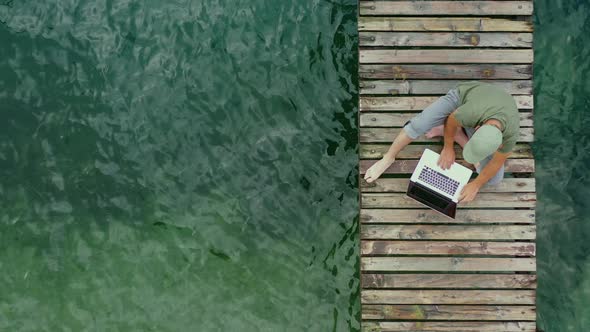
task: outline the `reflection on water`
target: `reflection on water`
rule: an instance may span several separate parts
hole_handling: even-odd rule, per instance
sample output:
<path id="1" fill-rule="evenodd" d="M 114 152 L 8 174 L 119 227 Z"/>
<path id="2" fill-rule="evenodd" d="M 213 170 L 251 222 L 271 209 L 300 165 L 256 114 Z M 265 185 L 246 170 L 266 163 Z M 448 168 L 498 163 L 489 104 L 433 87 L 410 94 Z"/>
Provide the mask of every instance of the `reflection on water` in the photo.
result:
<path id="1" fill-rule="evenodd" d="M 1 251 L 0 330 L 15 331 L 97 330 L 102 331 L 343 331 L 359 329 L 356 157 L 356 44 L 356 1 L 227 1 L 221 0 L 160 2 L 124 1 L 53 0 L 49 1 L 11 1 L 0 5 L 0 100 L 0 173 L 0 235 Z"/>

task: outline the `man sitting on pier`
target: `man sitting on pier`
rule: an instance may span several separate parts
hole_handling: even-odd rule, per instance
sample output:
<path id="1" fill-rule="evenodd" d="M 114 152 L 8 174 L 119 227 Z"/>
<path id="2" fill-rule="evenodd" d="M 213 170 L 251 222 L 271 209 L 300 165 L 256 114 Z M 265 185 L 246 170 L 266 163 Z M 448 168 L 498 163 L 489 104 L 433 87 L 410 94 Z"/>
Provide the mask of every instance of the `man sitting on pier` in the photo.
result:
<path id="1" fill-rule="evenodd" d="M 367 170 L 364 179 L 370 183 L 374 181 L 394 162 L 397 155 L 401 150 L 415 139 L 424 134 L 429 138 L 440 136 L 444 136 L 444 144 L 438 164 L 444 169 L 448 169 L 455 161 L 454 141 L 458 143 L 463 149 L 463 159 L 474 165 L 479 176 L 464 187 L 460 197 L 460 202 L 469 202 L 473 200 L 482 186 L 487 183 L 492 185 L 500 182 L 504 175 L 504 163 L 515 146 L 519 136 L 519 116 L 516 104 L 511 95 L 496 86 L 479 82 L 468 82 L 459 84 L 408 122 L 395 139 L 388 151 L 380 160 Z"/>

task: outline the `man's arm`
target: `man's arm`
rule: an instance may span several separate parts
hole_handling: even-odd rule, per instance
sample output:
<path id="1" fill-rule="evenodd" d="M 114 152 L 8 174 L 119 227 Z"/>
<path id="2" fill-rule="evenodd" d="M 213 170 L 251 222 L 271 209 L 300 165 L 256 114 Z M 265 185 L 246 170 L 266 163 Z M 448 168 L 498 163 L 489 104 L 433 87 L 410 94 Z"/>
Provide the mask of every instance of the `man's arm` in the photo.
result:
<path id="1" fill-rule="evenodd" d="M 506 153 L 496 152 L 493 156 L 491 161 L 486 165 L 476 179 L 466 185 L 463 189 L 461 194 L 459 198 L 460 202 L 469 202 L 473 200 L 477 194 L 480 188 L 488 182 L 492 178 L 493 178 L 504 164 L 511 153 Z"/>
<path id="2" fill-rule="evenodd" d="M 442 169 L 449 169 L 455 161 L 454 139 L 457 129 L 461 127 L 459 123 L 455 117 L 455 111 L 447 117 L 444 127 L 444 146 L 439 159 L 438 164 Z"/>

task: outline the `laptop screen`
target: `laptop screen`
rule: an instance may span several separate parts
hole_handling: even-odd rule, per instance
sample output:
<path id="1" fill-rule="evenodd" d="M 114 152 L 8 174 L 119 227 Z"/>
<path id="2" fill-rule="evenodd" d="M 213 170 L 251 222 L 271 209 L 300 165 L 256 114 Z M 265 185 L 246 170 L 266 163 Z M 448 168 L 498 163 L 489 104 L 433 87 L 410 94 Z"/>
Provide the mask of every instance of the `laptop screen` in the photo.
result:
<path id="1" fill-rule="evenodd" d="M 411 186 L 410 193 L 439 208 L 443 209 L 447 208 L 449 204 L 449 200 L 441 196 L 422 187 L 418 184 Z"/>

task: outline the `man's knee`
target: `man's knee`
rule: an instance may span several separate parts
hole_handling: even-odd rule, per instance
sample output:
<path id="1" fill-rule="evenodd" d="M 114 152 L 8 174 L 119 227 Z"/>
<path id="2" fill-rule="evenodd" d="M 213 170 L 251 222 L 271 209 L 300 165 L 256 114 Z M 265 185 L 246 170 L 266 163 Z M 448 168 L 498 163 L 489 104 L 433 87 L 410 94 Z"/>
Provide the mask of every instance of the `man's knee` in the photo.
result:
<path id="1" fill-rule="evenodd" d="M 422 135 L 421 131 L 415 129 L 412 125 L 411 120 L 407 122 L 406 123 L 403 128 L 406 133 L 408 136 L 409 137 L 414 140 L 415 139 Z"/>

